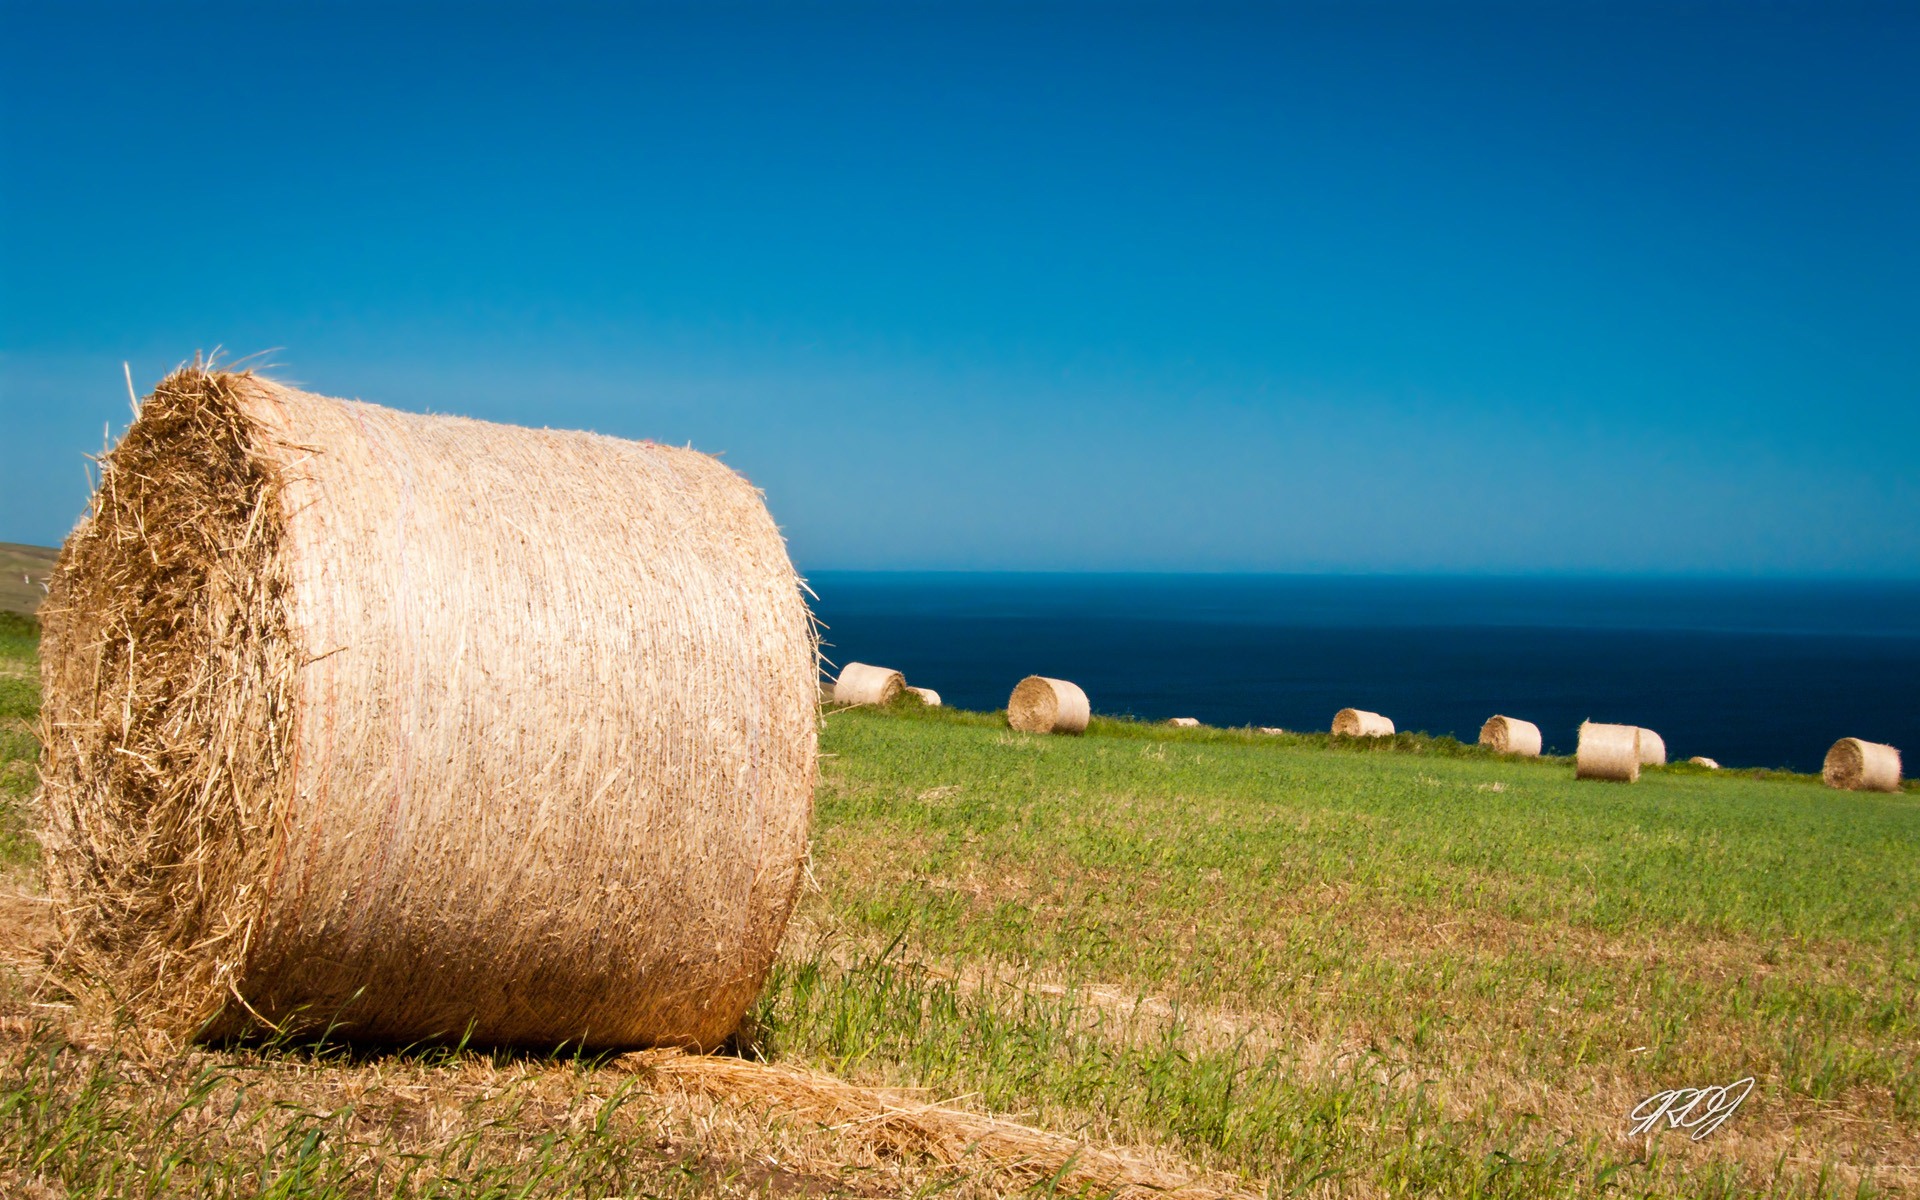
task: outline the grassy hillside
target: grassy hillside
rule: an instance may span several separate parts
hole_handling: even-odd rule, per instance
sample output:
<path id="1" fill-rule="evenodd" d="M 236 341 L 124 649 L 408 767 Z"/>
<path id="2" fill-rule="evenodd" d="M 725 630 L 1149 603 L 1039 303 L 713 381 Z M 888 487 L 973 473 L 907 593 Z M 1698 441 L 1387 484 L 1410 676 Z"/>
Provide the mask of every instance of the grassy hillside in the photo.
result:
<path id="1" fill-rule="evenodd" d="M 0 543 L 0 612 L 30 614 L 36 610 L 43 594 L 42 587 L 53 565 L 57 550 L 11 543 Z"/>
<path id="2" fill-rule="evenodd" d="M 742 1048 L 798 1080 L 831 1075 L 922 1104 L 1009 1115 L 1102 1153 L 1115 1149 L 1218 1192 L 1325 1196 L 1920 1195 L 1920 797 L 1836 794 L 1807 779 L 1654 769 L 1638 786 L 1573 783 L 1568 763 L 1505 760 L 1453 743 L 1405 736 L 1388 745 L 1098 722 L 1085 738 L 1019 736 L 994 717 L 903 706 L 827 716 L 813 878 Z M 185 1051 L 74 1030 L 34 966 L 52 936 L 37 898 L 31 821 L 31 632 L 18 622 L 0 628 L 0 800 L 5 805 L 10 987 L 0 1013 L 0 1193 L 36 1195 L 995 1195 L 1072 1181 L 1071 1162 L 981 1157 L 951 1169 L 908 1115 L 836 1116 L 766 1082 L 692 1086 L 655 1059 L 579 1060 L 436 1050 L 356 1054 L 297 1046 Z M 1747 1102 L 1710 1138 L 1626 1137 L 1626 1113 L 1651 1092 L 1758 1079 Z"/>

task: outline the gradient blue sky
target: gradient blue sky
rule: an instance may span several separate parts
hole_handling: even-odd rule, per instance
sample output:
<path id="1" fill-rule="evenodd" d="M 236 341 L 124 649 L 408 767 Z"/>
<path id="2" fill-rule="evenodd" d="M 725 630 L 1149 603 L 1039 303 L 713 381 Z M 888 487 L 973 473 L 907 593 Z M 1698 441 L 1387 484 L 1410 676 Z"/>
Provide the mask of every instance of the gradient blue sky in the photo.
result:
<path id="1" fill-rule="evenodd" d="M 281 377 L 391 405 L 677 441 L 720 453 L 764 488 L 802 567 L 1920 575 L 1920 8 L 1910 5 L 1377 4 L 1231 7 L 954 6 L 132 5 L 3 2 L 0 61 L 0 540 L 58 542 L 85 504 L 83 458 L 128 417 L 122 360 L 143 388 L 195 349 L 274 350 Z"/>

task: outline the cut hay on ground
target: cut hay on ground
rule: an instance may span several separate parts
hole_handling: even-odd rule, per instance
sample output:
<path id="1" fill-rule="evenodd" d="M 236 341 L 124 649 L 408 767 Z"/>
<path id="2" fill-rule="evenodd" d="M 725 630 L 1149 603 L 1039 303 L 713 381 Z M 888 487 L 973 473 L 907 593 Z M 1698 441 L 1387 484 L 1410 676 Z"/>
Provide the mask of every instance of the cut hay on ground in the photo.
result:
<path id="1" fill-rule="evenodd" d="M 1694 756 L 1686 760 L 1691 764 L 1713 770 L 1720 770 L 1720 764 L 1715 760 L 1709 757 L 1703 756 Z"/>
<path id="2" fill-rule="evenodd" d="M 259 377 L 193 367 L 163 380 L 103 466 L 92 509 L 64 546 L 43 615 L 43 768 L 49 879 L 78 986 L 152 1028 L 211 1036 L 325 1023 L 352 1037 L 397 1041 L 464 1036 L 488 1044 L 714 1045 L 730 1034 L 761 985 L 802 879 L 817 756 L 813 627 L 781 538 L 756 489 L 712 458 L 681 448 L 409 413 L 300 393 Z"/>
<path id="3" fill-rule="evenodd" d="M 1640 726 L 1639 733 L 1639 756 L 1641 765 L 1664 765 L 1668 759 L 1664 739 L 1656 732 Z"/>
<path id="4" fill-rule="evenodd" d="M 930 688 L 918 687 L 907 687 L 905 691 L 918 697 L 924 706 L 937 708 L 942 706 L 942 701 L 938 692 Z"/>
<path id="5" fill-rule="evenodd" d="M 1899 750 L 1889 745 L 1869 742 L 1855 738 L 1842 738 L 1831 747 L 1825 759 L 1822 775 L 1826 785 L 1839 789 L 1896 792 L 1901 788 L 1902 767 Z"/>
<path id="6" fill-rule="evenodd" d="M 1576 760 L 1576 779 L 1634 782 L 1639 779 L 1642 757 L 1639 740 L 1643 730 L 1634 726 L 1585 722 L 1580 726 Z"/>
<path id="7" fill-rule="evenodd" d="M 1022 679 L 1012 692 L 1008 707 L 1008 723 L 1016 730 L 1039 733 L 1079 733 L 1085 731 L 1090 719 L 1090 704 L 1083 690 L 1071 682 L 1036 675 Z"/>
<path id="8" fill-rule="evenodd" d="M 1377 713 L 1345 707 L 1337 713 L 1332 723 L 1331 732 L 1336 735 L 1372 737 L 1390 736 L 1395 733 L 1394 723 L 1389 719 Z"/>
<path id="9" fill-rule="evenodd" d="M 1541 733 L 1536 724 L 1523 720 L 1495 714 L 1484 724 L 1479 735 L 1479 744 L 1487 746 L 1499 753 L 1527 756 L 1537 756 L 1541 753 L 1543 742 Z"/>
<path id="10" fill-rule="evenodd" d="M 859 1087 L 817 1072 L 723 1056 L 696 1056 L 664 1050 L 624 1056 L 617 1064 L 651 1079 L 652 1086 L 736 1104 L 759 1104 L 772 1114 L 823 1126 L 870 1145 L 885 1155 L 921 1154 L 941 1163 L 963 1168 L 987 1163 L 1047 1190 L 1137 1200 L 1158 1196 L 1200 1200 L 1245 1196 L 1222 1180 L 1200 1180 L 1156 1163 L 1142 1154 L 1092 1145 L 1048 1131 L 930 1101 L 924 1096 Z"/>
<path id="11" fill-rule="evenodd" d="M 899 671 L 857 662 L 850 662 L 842 669 L 835 683 L 833 696 L 835 703 L 843 705 L 885 705 L 896 699 L 905 688 L 904 677 Z"/>

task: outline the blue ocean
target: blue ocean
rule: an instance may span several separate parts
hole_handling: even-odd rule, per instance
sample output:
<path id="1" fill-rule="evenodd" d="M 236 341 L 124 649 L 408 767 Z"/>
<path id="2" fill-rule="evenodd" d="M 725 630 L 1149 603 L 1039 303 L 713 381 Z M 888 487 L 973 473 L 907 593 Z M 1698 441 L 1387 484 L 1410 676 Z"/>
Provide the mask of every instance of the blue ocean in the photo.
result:
<path id="1" fill-rule="evenodd" d="M 1484 719 L 1498 712 L 1538 723 L 1550 752 L 1571 753 L 1582 719 L 1643 725 L 1661 733 L 1674 760 L 1704 754 L 1727 765 L 1817 771 L 1831 742 L 1846 735 L 1920 750 L 1920 582 L 1881 583 L 1627 579 L 822 572 L 809 576 L 830 662 L 862 661 L 901 669 L 912 684 L 933 687 L 951 706 L 1002 709 L 1015 682 L 1032 673 L 1072 679 L 1086 690 L 1096 712 L 1152 720 L 1191 715 L 1210 725 L 1325 730 L 1338 709 L 1349 706 L 1382 712 L 1399 728 L 1474 740 Z"/>

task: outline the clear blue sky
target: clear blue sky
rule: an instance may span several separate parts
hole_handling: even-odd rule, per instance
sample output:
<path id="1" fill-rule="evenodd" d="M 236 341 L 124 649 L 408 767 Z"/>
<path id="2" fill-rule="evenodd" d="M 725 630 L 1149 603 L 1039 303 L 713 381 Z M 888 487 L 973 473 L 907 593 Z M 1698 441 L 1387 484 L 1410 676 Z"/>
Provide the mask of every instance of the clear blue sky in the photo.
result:
<path id="1" fill-rule="evenodd" d="M 83 458 L 127 419 L 123 359 L 143 389 L 195 349 L 266 350 L 291 381 L 396 406 L 687 442 L 724 456 L 764 488 L 802 566 L 1305 571 L 1564 571 L 1920 576 L 1920 7 L 1536 3 L 1226 7 L 954 6 L 647 7 L 4 3 L 0 60 L 0 540 L 58 542 L 84 506 Z"/>

